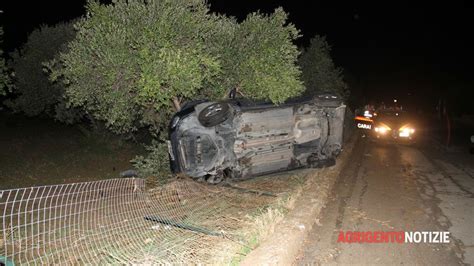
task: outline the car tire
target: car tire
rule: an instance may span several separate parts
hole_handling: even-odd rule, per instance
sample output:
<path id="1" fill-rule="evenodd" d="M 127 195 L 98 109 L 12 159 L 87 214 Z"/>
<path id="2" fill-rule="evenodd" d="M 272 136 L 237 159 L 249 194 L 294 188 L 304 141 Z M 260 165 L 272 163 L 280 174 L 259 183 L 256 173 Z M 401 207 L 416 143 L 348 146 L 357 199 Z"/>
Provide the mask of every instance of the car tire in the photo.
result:
<path id="1" fill-rule="evenodd" d="M 230 109 L 228 104 L 226 103 L 214 103 L 206 107 L 199 113 L 198 118 L 199 121 L 203 126 L 208 127 L 212 127 L 217 125 L 227 120 L 230 114 Z"/>

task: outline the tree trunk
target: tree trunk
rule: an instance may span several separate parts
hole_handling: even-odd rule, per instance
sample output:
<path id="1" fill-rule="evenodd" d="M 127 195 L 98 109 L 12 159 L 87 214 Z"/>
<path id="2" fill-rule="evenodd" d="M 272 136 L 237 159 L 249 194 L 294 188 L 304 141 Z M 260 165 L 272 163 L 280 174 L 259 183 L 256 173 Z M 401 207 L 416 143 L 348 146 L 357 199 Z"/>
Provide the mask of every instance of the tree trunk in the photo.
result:
<path id="1" fill-rule="evenodd" d="M 226 91 L 225 94 L 222 98 L 223 99 L 227 99 L 231 98 L 229 97 L 231 92 L 235 89 L 235 94 L 239 94 L 244 97 L 246 96 L 241 92 L 241 87 L 239 83 L 238 85 L 233 88 Z"/>
<path id="2" fill-rule="evenodd" d="M 181 108 L 181 104 L 178 98 L 177 97 L 173 97 L 172 99 L 173 103 L 174 106 L 176 111 L 179 111 Z"/>

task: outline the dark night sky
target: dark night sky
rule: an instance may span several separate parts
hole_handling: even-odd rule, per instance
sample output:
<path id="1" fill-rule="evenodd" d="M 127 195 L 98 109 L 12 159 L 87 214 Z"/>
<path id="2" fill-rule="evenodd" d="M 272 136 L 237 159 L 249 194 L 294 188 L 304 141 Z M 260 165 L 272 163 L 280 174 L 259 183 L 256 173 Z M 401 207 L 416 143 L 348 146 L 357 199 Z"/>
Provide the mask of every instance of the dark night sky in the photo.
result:
<path id="1" fill-rule="evenodd" d="M 212 10 L 241 18 L 253 11 L 270 12 L 280 5 L 290 14 L 290 19 L 304 36 L 298 41 L 298 45 L 306 45 L 311 37 L 316 34 L 325 35 L 333 48 L 332 53 L 336 63 L 347 71 L 348 79 L 357 81 L 359 92 L 363 90 L 365 94 L 376 94 L 381 91 L 410 92 L 415 95 L 424 95 L 439 91 L 448 91 L 452 85 L 465 86 L 465 90 L 474 90 L 473 83 L 474 42 L 472 38 L 474 19 L 474 9 L 463 2 L 448 2 L 441 4 L 426 3 L 422 5 L 407 4 L 397 1 L 390 5 L 383 1 L 362 4 L 352 1 L 328 4 L 324 1 L 220 0 L 210 1 Z M 42 23 L 52 24 L 79 16 L 84 14 L 84 1 L 36 1 L 32 2 L 22 1 L 2 1 L 1 8 L 5 13 L 0 14 L 5 33 L 5 49 L 11 50 L 25 40 L 28 32 Z"/>

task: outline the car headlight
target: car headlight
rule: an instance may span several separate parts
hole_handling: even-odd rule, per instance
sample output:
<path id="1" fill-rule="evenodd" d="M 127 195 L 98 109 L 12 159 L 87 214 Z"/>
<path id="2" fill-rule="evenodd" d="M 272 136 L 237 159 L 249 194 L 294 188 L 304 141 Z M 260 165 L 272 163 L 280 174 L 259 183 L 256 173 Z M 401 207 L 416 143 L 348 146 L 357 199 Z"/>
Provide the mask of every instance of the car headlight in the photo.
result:
<path id="1" fill-rule="evenodd" d="M 375 126 L 375 131 L 379 133 L 384 134 L 389 131 L 391 130 L 391 128 L 385 125 L 381 125 L 376 127 Z"/>
<path id="2" fill-rule="evenodd" d="M 415 129 L 414 128 L 405 126 L 405 127 L 400 128 L 399 131 L 399 136 L 402 137 L 408 137 L 414 133 L 415 131 Z"/>

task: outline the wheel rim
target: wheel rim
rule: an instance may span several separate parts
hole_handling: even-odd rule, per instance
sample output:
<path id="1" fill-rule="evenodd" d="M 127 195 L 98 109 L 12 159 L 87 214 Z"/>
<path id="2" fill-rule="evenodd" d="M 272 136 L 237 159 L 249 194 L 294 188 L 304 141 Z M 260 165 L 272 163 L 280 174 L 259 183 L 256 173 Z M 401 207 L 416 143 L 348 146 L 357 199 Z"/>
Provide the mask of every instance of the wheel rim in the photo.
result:
<path id="1" fill-rule="evenodd" d="M 209 106 L 206 111 L 205 116 L 206 117 L 212 116 L 218 113 L 223 109 L 221 105 L 220 104 L 216 104 L 216 105 Z"/>

